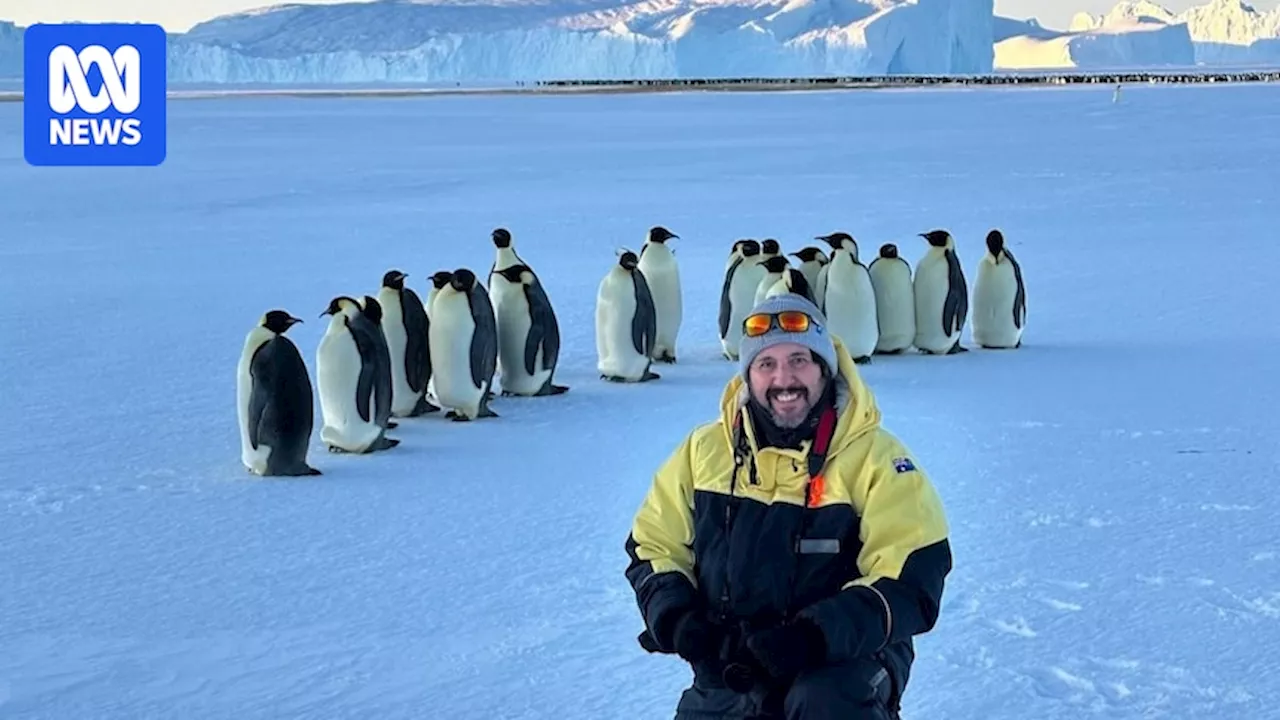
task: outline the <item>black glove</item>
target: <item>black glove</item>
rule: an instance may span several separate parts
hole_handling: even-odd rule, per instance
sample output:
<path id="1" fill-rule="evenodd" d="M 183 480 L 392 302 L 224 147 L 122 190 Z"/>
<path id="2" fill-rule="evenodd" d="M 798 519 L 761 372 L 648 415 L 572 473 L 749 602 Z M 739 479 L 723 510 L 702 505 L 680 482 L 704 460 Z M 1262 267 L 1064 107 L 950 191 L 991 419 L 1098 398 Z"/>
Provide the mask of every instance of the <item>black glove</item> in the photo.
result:
<path id="1" fill-rule="evenodd" d="M 746 643 L 748 648 L 767 672 L 776 679 L 792 679 L 801 672 L 816 667 L 824 661 L 827 649 L 825 639 L 820 629 L 813 622 L 803 619 L 798 619 L 793 622 L 747 636 Z"/>
<path id="2" fill-rule="evenodd" d="M 716 627 L 706 620 L 698 610 L 688 610 L 676 621 L 672 628 L 672 644 L 677 655 L 689 662 L 695 662 L 718 655 L 721 642 L 720 635 Z"/>

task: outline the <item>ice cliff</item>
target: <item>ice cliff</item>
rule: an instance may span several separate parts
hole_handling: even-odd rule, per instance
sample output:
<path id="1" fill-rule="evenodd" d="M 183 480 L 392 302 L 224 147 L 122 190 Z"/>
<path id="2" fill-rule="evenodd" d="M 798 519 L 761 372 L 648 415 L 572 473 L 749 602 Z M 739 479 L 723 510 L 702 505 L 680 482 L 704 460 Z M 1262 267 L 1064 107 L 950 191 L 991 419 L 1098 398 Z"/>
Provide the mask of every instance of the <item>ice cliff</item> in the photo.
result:
<path id="1" fill-rule="evenodd" d="M 383 0 L 377 2 L 330 5 L 288 5 L 223 17 L 198 25 L 171 46 L 169 72 L 174 83 L 251 83 L 503 81 L 554 79 L 630 79 L 639 78 L 823 75 L 865 73 L 980 73 L 992 70 L 992 0 L 650 0 L 622 5 L 590 0 L 573 4 L 430 2 Z"/>

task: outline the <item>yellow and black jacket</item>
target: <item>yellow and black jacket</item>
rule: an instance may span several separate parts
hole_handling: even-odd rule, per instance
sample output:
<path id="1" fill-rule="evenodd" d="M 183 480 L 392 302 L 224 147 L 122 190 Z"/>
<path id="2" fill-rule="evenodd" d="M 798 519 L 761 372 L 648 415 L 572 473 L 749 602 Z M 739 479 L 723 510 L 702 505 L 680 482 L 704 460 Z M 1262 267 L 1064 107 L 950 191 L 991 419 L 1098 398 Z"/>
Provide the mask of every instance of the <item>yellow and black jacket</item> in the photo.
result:
<path id="1" fill-rule="evenodd" d="M 748 392 L 742 378 L 735 375 L 722 394 L 720 419 L 695 428 L 657 472 L 625 544 L 630 561 L 626 571 L 649 633 L 662 651 L 670 651 L 670 625 L 686 610 L 699 607 L 721 622 L 763 626 L 802 615 L 816 623 L 826 637 L 829 663 L 873 656 L 887 649 L 910 666 L 912 636 L 931 630 L 937 620 L 945 578 L 953 564 L 942 503 L 926 474 L 904 445 L 880 425 L 881 414 L 846 350 L 837 339 L 837 419 L 820 475 L 811 476 L 808 466 L 810 440 L 797 450 L 758 446 L 745 406 Z M 805 507 L 806 488 L 811 491 L 811 506 Z"/>

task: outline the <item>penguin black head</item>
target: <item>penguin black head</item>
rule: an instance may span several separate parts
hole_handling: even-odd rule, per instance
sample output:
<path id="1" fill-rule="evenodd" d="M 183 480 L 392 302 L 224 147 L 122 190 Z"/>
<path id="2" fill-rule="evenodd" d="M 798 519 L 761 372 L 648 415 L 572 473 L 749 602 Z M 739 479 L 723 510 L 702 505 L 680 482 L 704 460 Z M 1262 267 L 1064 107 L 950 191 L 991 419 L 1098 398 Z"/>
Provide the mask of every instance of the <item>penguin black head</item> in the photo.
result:
<path id="1" fill-rule="evenodd" d="M 452 273 L 450 284 L 453 289 L 461 293 L 469 293 L 475 285 L 476 281 L 476 276 L 471 270 L 464 268 L 459 268 Z"/>
<path id="2" fill-rule="evenodd" d="M 439 271 L 430 276 L 433 286 L 437 290 L 441 289 L 450 284 L 453 274 L 451 271 Z"/>
<path id="3" fill-rule="evenodd" d="M 501 249 L 510 247 L 512 243 L 512 237 L 509 231 L 504 228 L 496 228 L 492 233 L 492 240 L 496 248 Z"/>
<path id="4" fill-rule="evenodd" d="M 650 229 L 648 235 L 649 242 L 662 243 L 669 239 L 680 237 L 662 226 L 655 226 Z"/>
<path id="5" fill-rule="evenodd" d="M 343 312 L 344 305 L 349 304 L 359 307 L 359 303 L 353 298 L 345 295 L 333 298 L 325 311 L 321 313 L 320 317 L 327 315 L 335 315 Z"/>
<path id="6" fill-rule="evenodd" d="M 781 255 L 775 255 L 764 262 L 763 265 L 770 273 L 782 273 L 788 266 L 788 262 L 785 256 Z"/>
<path id="7" fill-rule="evenodd" d="M 638 265 L 638 255 L 632 251 L 628 250 L 622 253 L 619 257 L 619 265 L 626 270 L 631 271 L 635 270 Z"/>
<path id="8" fill-rule="evenodd" d="M 847 241 L 852 243 L 855 242 L 851 235 L 845 232 L 836 232 L 828 235 L 815 237 L 815 239 L 826 241 L 833 249 L 837 250 L 842 249 L 844 243 Z"/>
<path id="9" fill-rule="evenodd" d="M 753 239 L 739 240 L 740 245 L 739 249 L 742 256 L 745 257 L 750 257 L 758 255 L 761 251 L 761 247 L 759 242 Z"/>
<path id="10" fill-rule="evenodd" d="M 776 239 L 768 238 L 761 243 L 761 251 L 765 254 L 772 255 L 776 255 L 780 253 L 780 244 Z"/>
<path id="11" fill-rule="evenodd" d="M 790 253 L 790 255 L 797 257 L 803 262 L 812 262 L 819 259 L 821 254 L 821 248 L 810 246 L 797 251 Z"/>
<path id="12" fill-rule="evenodd" d="M 879 257 L 886 259 L 897 259 L 899 256 L 899 252 L 897 246 L 891 243 L 888 243 L 881 246 L 879 250 Z"/>
<path id="13" fill-rule="evenodd" d="M 986 237 L 986 245 L 991 255 L 998 259 L 1004 248 L 1004 239 L 1002 233 L 996 229 L 992 229 Z"/>
<path id="14" fill-rule="evenodd" d="M 393 269 L 385 273 L 382 280 L 382 286 L 396 290 L 404 290 L 404 281 L 407 275 L 399 270 Z"/>
<path id="15" fill-rule="evenodd" d="M 265 314 L 260 322 L 261 326 L 276 334 L 284 334 L 293 324 L 303 322 L 300 318 L 294 317 L 286 311 L 280 310 L 271 310 Z"/>
<path id="16" fill-rule="evenodd" d="M 945 247 L 951 236 L 946 230 L 937 229 L 926 233 L 920 233 L 919 235 L 927 240 L 930 245 L 934 247 Z"/>
<path id="17" fill-rule="evenodd" d="M 373 296 L 365 295 L 363 299 L 363 304 L 362 311 L 365 317 L 366 317 L 375 324 L 379 324 L 383 316 L 383 310 L 381 305 Z"/>
<path id="18" fill-rule="evenodd" d="M 498 271 L 498 274 L 513 284 L 522 284 L 522 277 L 525 272 L 533 273 L 528 266 L 523 264 L 516 264 Z"/>

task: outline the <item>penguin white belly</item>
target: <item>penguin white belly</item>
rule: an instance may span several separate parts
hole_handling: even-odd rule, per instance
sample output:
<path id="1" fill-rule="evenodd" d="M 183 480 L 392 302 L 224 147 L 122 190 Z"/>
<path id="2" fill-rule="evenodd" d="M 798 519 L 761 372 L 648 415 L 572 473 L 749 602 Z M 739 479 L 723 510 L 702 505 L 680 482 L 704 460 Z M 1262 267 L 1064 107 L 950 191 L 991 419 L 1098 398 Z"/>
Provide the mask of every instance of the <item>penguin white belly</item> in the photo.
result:
<path id="1" fill-rule="evenodd" d="M 596 337 L 598 358 L 597 369 L 601 375 L 635 381 L 640 380 L 650 365 L 650 358 L 636 352 L 632 338 L 632 320 L 636 311 L 635 290 L 629 275 L 615 270 L 610 272 L 601 283 L 598 290 L 596 312 Z"/>
<path id="2" fill-rule="evenodd" d="M 735 362 L 739 356 L 739 349 L 742 338 L 742 323 L 755 305 L 756 292 L 762 280 L 768 272 L 766 268 L 758 262 L 753 262 L 754 257 L 745 261 L 735 273 L 731 282 L 730 296 L 731 300 L 731 311 L 727 334 L 722 340 L 722 346 L 725 354 Z"/>
<path id="3" fill-rule="evenodd" d="M 857 359 L 868 357 L 873 354 L 878 338 L 877 306 L 873 287 L 865 269 L 846 259 L 841 259 L 845 265 L 828 273 L 825 303 L 827 309 L 825 313 L 832 334 L 840 338 L 852 358 Z"/>
<path id="4" fill-rule="evenodd" d="M 945 353 L 954 345 L 958 338 L 956 334 L 944 332 L 943 309 L 949 290 L 949 272 L 946 260 L 941 254 L 928 253 L 918 265 L 913 283 L 913 292 L 915 301 L 916 331 L 913 343 L 920 350 L 933 353 Z"/>
<path id="5" fill-rule="evenodd" d="M 534 375 L 526 373 L 525 352 L 531 324 L 530 311 L 523 286 L 507 282 L 497 275 L 492 296 L 498 332 L 498 369 L 502 391 L 530 395 L 541 389 L 553 371 L 541 368 L 543 359 L 541 348 L 537 354 Z"/>
<path id="6" fill-rule="evenodd" d="M 915 302 L 910 270 L 903 264 L 895 262 L 893 266 L 877 272 L 872 278 L 875 291 L 879 334 L 876 350 L 880 352 L 897 352 L 910 348 L 914 341 L 916 332 Z M 890 262 L 883 259 L 880 263 Z"/>
<path id="7" fill-rule="evenodd" d="M 983 347 L 994 348 L 1012 348 L 1017 346 L 1023 330 L 1014 324 L 1013 310 L 1017 289 L 1017 281 L 1011 265 L 1007 262 L 996 265 L 985 260 L 980 264 L 974 290 L 972 317 L 972 335 L 975 343 Z"/>
<path id="8" fill-rule="evenodd" d="M 378 300 L 383 309 L 383 314 L 381 323 L 387 342 L 388 354 L 390 359 L 392 382 L 392 397 L 391 410 L 394 417 L 405 417 L 410 415 L 417 404 L 418 399 L 407 381 L 405 354 L 407 347 L 407 339 L 399 293 L 389 288 L 384 288 L 379 291 Z"/>
<path id="9" fill-rule="evenodd" d="M 355 453 L 364 453 L 380 436 L 383 430 L 376 422 L 374 415 L 373 384 L 370 385 L 368 402 L 370 418 L 367 422 L 359 414 L 356 401 L 357 389 L 362 363 L 355 341 L 348 330 L 327 333 L 322 339 L 317 350 L 317 380 L 322 412 L 323 426 L 320 439 L 327 445 Z"/>
<path id="10" fill-rule="evenodd" d="M 677 263 L 669 248 L 661 244 L 653 244 L 647 248 L 638 263 L 638 268 L 644 275 L 653 297 L 656 317 L 656 335 L 653 353 L 653 358 L 675 358 L 676 342 L 682 321 L 682 297 Z"/>
<path id="11" fill-rule="evenodd" d="M 237 399 L 239 423 L 242 451 L 242 462 L 252 473 L 264 475 L 271 452 L 270 446 L 260 445 L 255 450 L 251 444 L 248 423 L 253 381 L 250 372 L 252 357 L 255 350 L 270 338 L 270 332 L 260 328 L 255 328 L 248 337 L 238 365 L 237 378 Z"/>
<path id="12" fill-rule="evenodd" d="M 457 292 L 442 293 L 437 299 L 430 331 L 430 344 L 432 355 L 436 397 L 439 405 L 472 418 L 477 417 L 486 390 L 473 384 L 471 372 L 471 344 L 475 327 L 467 296 Z"/>
<path id="13" fill-rule="evenodd" d="M 766 272 L 757 286 L 753 301 L 753 307 L 761 302 L 768 297 L 770 292 L 776 284 L 782 281 L 783 276 L 779 272 L 778 274 Z M 786 291 L 784 284 L 784 292 Z"/>
<path id="14" fill-rule="evenodd" d="M 781 295 L 789 294 L 791 291 L 786 282 L 785 277 L 780 277 L 767 286 L 767 290 L 757 303 L 761 300 Z"/>

